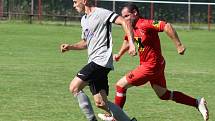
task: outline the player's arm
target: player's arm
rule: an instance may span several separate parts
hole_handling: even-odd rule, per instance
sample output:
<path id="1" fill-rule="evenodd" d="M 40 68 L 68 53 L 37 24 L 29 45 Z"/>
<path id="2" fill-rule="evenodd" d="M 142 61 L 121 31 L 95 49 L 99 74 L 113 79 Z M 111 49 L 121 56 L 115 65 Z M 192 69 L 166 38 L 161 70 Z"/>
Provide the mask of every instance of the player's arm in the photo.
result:
<path id="1" fill-rule="evenodd" d="M 186 49 L 185 47 L 181 42 L 176 31 L 170 23 L 167 23 L 164 28 L 164 32 L 169 36 L 175 45 L 177 50 L 179 54 L 183 55 Z"/>
<path id="2" fill-rule="evenodd" d="M 114 55 L 113 57 L 114 61 L 119 61 L 122 56 L 123 56 L 126 51 L 128 51 L 129 47 L 129 45 L 128 41 L 124 40 L 124 41 L 118 53 L 119 54 L 114 54 Z"/>
<path id="3" fill-rule="evenodd" d="M 119 15 L 115 21 L 115 24 L 121 25 L 123 28 L 127 36 L 129 41 L 128 40 L 129 48 L 129 54 L 133 56 L 137 55 L 136 54 L 136 51 L 134 43 L 134 40 L 133 29 L 130 21 L 126 21 L 123 17 L 120 16 Z"/>
<path id="4" fill-rule="evenodd" d="M 61 52 L 65 52 L 71 50 L 82 50 L 87 48 L 87 42 L 85 40 L 81 40 L 81 41 L 74 44 L 61 44 L 60 48 Z"/>

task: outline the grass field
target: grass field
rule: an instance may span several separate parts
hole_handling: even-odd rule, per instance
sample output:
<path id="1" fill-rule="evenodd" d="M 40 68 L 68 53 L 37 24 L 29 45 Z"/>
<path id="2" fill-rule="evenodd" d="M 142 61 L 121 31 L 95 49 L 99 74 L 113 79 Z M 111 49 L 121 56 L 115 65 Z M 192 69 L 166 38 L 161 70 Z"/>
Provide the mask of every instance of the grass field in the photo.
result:
<path id="1" fill-rule="evenodd" d="M 86 64 L 87 60 L 86 51 L 72 51 L 68 53 L 61 54 L 58 46 L 62 43 L 73 43 L 79 41 L 80 35 L 80 30 L 79 26 L 72 26 L 36 25 L 8 23 L 0 23 L 0 121 L 87 121 L 80 111 L 76 101 L 69 92 L 68 87 L 70 81 L 81 67 Z M 173 44 L 164 33 L 160 33 L 164 57 L 165 57 L 167 62 L 166 69 L 166 76 L 169 89 L 182 91 L 195 97 L 203 96 L 207 99 L 210 112 L 210 121 L 215 121 L 215 87 L 215 31 L 207 32 L 209 31 L 192 30 L 194 31 L 177 31 L 187 48 L 186 54 L 183 56 L 177 55 L 176 51 Z M 171 101 L 160 101 L 154 93 L 148 84 L 142 87 L 128 89 L 127 102 L 125 106 L 125 110 L 130 116 L 134 116 L 140 121 L 203 121 L 202 117 L 196 109 L 175 103 Z M 135 67 L 138 63 L 138 57 L 132 58 L 126 54 L 119 63 L 115 63 L 115 71 L 110 73 L 109 77 L 110 83 L 110 94 L 109 99 L 113 101 L 114 93 L 114 83 L 127 72 Z M 114 53 L 121 46 L 123 33 L 119 27 L 114 27 L 113 34 L 114 40 Z M 97 114 L 102 111 L 94 107 Z M 86 87 L 87 94 L 91 95 Z"/>

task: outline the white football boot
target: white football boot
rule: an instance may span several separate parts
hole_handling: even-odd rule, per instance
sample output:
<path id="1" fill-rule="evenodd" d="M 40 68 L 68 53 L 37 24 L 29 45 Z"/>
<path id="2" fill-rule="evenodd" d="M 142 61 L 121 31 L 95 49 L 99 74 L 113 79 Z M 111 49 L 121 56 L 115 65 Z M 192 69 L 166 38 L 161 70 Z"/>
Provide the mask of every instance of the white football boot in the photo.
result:
<path id="1" fill-rule="evenodd" d="M 107 114 L 103 114 L 99 113 L 98 116 L 101 120 L 106 121 L 116 121 L 113 116 L 111 116 Z"/>
<path id="2" fill-rule="evenodd" d="M 103 114 L 99 113 L 98 116 L 101 120 L 106 121 L 116 121 L 113 116 L 109 116 L 108 114 Z M 137 121 L 137 119 L 135 118 L 133 118 L 129 121 Z"/>
<path id="3" fill-rule="evenodd" d="M 198 109 L 201 114 L 202 114 L 204 121 L 208 121 L 209 117 L 209 112 L 207 108 L 207 103 L 205 99 L 204 98 L 203 96 L 202 98 L 198 99 Z"/>

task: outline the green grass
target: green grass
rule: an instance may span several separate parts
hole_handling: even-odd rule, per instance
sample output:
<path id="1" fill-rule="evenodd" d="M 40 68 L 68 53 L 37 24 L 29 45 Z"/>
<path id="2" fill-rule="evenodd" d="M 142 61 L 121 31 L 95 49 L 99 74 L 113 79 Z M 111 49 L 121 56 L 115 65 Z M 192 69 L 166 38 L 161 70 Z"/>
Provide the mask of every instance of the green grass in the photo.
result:
<path id="1" fill-rule="evenodd" d="M 0 121 L 86 121 L 80 110 L 76 101 L 69 92 L 68 87 L 70 81 L 74 76 L 87 62 L 87 58 L 86 51 L 73 51 L 63 54 L 59 53 L 59 45 L 62 43 L 73 43 L 79 41 L 80 37 L 80 27 L 76 25 L 67 27 L 63 26 L 45 25 L 35 25 L 12 23 L 0 23 Z M 164 33 L 160 33 L 164 57 L 165 57 L 167 62 L 166 69 L 166 78 L 169 89 L 174 90 L 179 90 L 195 97 L 199 96 L 203 96 L 207 99 L 210 112 L 210 117 L 211 121 L 215 119 L 215 98 L 214 96 L 215 92 L 214 88 L 215 84 L 215 41 L 214 31 L 209 32 L 205 31 L 196 30 L 194 31 L 178 31 L 181 39 L 187 48 L 186 54 L 183 56 L 177 55 L 176 51 L 173 44 Z M 162 101 L 157 98 L 150 86 L 147 84 L 142 87 L 132 88 L 128 90 L 127 102 L 125 106 L 125 110 L 130 116 L 134 116 L 140 121 L 202 121 L 202 118 L 196 109 L 175 103 L 171 101 Z M 115 63 L 115 71 L 110 73 L 109 77 L 110 81 L 110 94 L 109 99 L 113 101 L 114 93 L 114 83 L 127 72 L 135 67 L 138 63 L 138 57 L 132 58 L 126 54 L 119 63 Z M 117 52 L 122 42 L 123 33 L 119 27 L 114 27 L 113 31 L 114 43 L 114 52 Z M 102 112 L 93 105 L 96 113 Z M 88 88 L 86 88 L 87 95 L 91 95 Z"/>

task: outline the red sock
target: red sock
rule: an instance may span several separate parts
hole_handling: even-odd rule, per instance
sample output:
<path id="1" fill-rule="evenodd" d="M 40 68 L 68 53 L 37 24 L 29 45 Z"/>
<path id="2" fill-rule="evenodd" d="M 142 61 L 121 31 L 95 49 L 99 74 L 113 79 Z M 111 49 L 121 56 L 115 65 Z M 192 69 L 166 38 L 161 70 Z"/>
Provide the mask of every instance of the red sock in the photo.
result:
<path id="1" fill-rule="evenodd" d="M 173 96 L 172 100 L 176 101 L 175 102 L 187 105 L 195 107 L 198 107 L 197 100 L 189 96 L 182 93 L 183 92 L 173 91 Z"/>
<path id="2" fill-rule="evenodd" d="M 115 104 L 122 108 L 123 108 L 124 105 L 126 100 L 126 93 L 127 89 L 125 89 L 119 86 L 116 86 L 116 90 L 115 99 Z"/>

